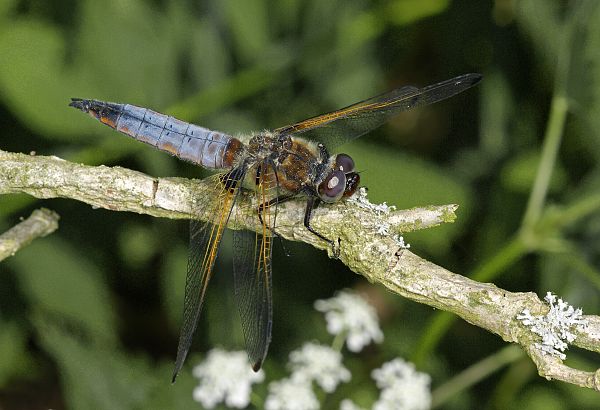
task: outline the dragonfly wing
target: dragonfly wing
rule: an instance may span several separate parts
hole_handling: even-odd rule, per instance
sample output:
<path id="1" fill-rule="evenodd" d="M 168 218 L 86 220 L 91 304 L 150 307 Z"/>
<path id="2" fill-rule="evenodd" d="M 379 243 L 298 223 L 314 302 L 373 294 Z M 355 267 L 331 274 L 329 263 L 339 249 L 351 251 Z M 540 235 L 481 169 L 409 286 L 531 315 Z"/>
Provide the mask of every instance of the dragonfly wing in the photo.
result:
<path id="1" fill-rule="evenodd" d="M 234 246 L 234 276 L 236 300 L 241 319 L 242 327 L 246 344 L 246 349 L 254 371 L 259 371 L 266 356 L 271 339 L 272 319 L 272 305 L 271 256 L 272 248 L 270 243 L 271 237 L 244 230 L 234 232 L 233 240 Z"/>
<path id="2" fill-rule="evenodd" d="M 234 232 L 234 279 L 236 300 L 240 314 L 247 352 L 255 371 L 259 370 L 266 356 L 271 339 L 272 321 L 272 229 L 274 229 L 277 210 L 277 205 L 267 206 L 268 202 L 276 188 L 276 180 L 273 167 L 265 163 L 261 167 L 258 185 L 256 190 L 259 201 L 265 209 L 261 212 L 262 228 L 260 233 L 251 232 L 246 230 Z"/>
<path id="3" fill-rule="evenodd" d="M 295 124 L 276 129 L 276 132 L 290 135 L 299 134 L 303 137 L 324 143 L 328 147 L 334 147 L 358 137 L 380 126 L 396 114 L 413 108 L 430 104 L 449 98 L 477 84 L 483 77 L 479 74 L 465 74 L 439 83 L 420 88 L 409 86 L 399 88 L 354 104 L 336 111 L 310 118 Z"/>
<path id="4" fill-rule="evenodd" d="M 208 283 L 213 273 L 213 269 L 224 230 L 226 226 L 238 194 L 243 176 L 243 172 L 232 171 L 210 177 L 219 188 L 219 193 L 216 198 L 211 198 L 210 201 L 193 198 L 193 215 L 204 214 L 212 215 L 212 219 L 204 221 L 194 219 L 190 220 L 190 244 L 184 302 L 183 320 L 179 340 L 177 354 L 173 376 L 173 382 L 182 367 L 191 345 L 204 300 Z"/>

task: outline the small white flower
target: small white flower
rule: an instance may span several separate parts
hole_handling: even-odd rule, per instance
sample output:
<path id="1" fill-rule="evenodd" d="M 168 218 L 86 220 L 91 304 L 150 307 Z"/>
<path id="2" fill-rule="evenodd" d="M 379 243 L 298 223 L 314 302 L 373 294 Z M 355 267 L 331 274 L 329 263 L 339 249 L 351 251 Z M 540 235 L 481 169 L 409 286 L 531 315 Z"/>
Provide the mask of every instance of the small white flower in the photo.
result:
<path id="1" fill-rule="evenodd" d="M 251 387 L 252 383 L 261 383 L 264 379 L 264 373 L 261 369 L 258 373 L 252 371 L 246 352 L 240 351 L 229 352 L 221 349 L 212 349 L 205 360 L 193 369 L 193 375 L 201 380 L 193 392 L 194 400 L 200 402 L 202 406 L 209 409 L 215 407 L 218 403 L 223 402 L 229 407 L 236 408 L 246 408 L 250 401 Z"/>
<path id="2" fill-rule="evenodd" d="M 381 395 L 373 407 L 373 410 L 422 410 L 429 409 L 431 404 L 430 383 L 430 375 L 416 371 L 414 365 L 399 358 L 395 359 L 386 363 L 380 368 L 373 371 L 372 376 L 378 386 L 381 390 Z"/>
<path id="3" fill-rule="evenodd" d="M 302 380 L 282 379 L 283 380 L 269 383 L 269 393 L 265 402 L 265 410 L 314 410 L 319 409 L 319 403 L 313 391 L 310 383 Z"/>
<path id="4" fill-rule="evenodd" d="M 341 401 L 340 406 L 340 410 L 365 410 L 365 409 L 355 404 L 355 403 L 348 399 L 345 399 Z"/>
<path id="5" fill-rule="evenodd" d="M 377 315 L 375 309 L 357 294 L 351 291 L 346 290 L 337 293 L 335 297 L 325 300 L 317 300 L 315 303 L 316 310 L 325 313 L 325 318 L 327 322 L 327 329 L 329 333 L 333 335 L 344 334 L 346 338 L 346 342 L 349 350 L 353 352 L 359 352 L 365 346 L 372 341 L 379 343 L 383 340 L 383 333 L 379 327 Z"/>
<path id="6" fill-rule="evenodd" d="M 292 373 L 291 379 L 309 382 L 315 381 L 325 392 L 332 393 L 340 382 L 347 382 L 351 379 L 351 374 L 342 364 L 342 356 L 340 352 L 334 350 L 330 347 L 321 345 L 314 343 L 306 343 L 301 349 L 291 352 L 289 366 Z"/>
<path id="7" fill-rule="evenodd" d="M 533 332 L 542 337 L 542 343 L 535 343 L 535 347 L 540 350 L 545 354 L 549 354 L 561 358 L 563 361 L 567 356 L 563 353 L 568 347 L 568 343 L 572 343 L 577 336 L 570 331 L 574 327 L 583 331 L 587 326 L 587 321 L 582 318 L 582 310 L 574 308 L 566 302 L 559 298 L 557 304 L 557 297 L 549 291 L 544 298 L 550 306 L 549 312 L 544 316 L 535 316 L 526 308 L 521 314 L 517 315 L 517 319 L 522 321 L 524 325 L 528 326 Z"/>

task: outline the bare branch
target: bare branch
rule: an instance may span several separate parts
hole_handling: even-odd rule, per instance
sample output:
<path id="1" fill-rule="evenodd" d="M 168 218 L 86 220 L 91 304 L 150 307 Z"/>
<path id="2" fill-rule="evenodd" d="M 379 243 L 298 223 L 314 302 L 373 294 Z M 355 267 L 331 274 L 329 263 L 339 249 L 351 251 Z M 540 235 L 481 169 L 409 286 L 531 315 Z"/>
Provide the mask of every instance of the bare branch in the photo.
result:
<path id="1" fill-rule="evenodd" d="M 548 306 L 533 293 L 514 293 L 499 288 L 492 284 L 480 283 L 453 273 L 424 259 L 401 247 L 393 237 L 377 233 L 383 217 L 389 226 L 388 231 L 398 234 L 454 221 L 456 205 L 435 206 L 392 212 L 384 216 L 370 209 L 366 209 L 351 201 L 343 201 L 336 204 L 321 207 L 315 211 L 313 225 L 323 236 L 340 240 L 340 260 L 355 272 L 362 275 L 372 282 L 379 282 L 394 293 L 424 304 L 456 314 L 465 320 L 500 336 L 506 341 L 520 344 L 536 364 L 540 375 L 600 391 L 599 373 L 586 372 L 566 367 L 560 360 L 537 351 L 532 345 L 538 338 L 515 317 L 525 309 L 535 314 L 548 311 Z M 205 181 L 194 181 L 178 178 L 152 178 L 141 173 L 118 167 L 91 167 L 72 163 L 53 157 L 39 157 L 0 152 L 0 194 L 24 192 L 39 198 L 64 197 L 76 199 L 95 206 L 113 210 L 134 212 L 169 218 L 189 218 L 191 198 L 200 195 L 214 195 L 214 187 Z M 286 239 L 306 242 L 331 253 L 329 246 L 302 226 L 304 204 L 297 200 L 280 206 L 278 216 L 278 233 Z M 589 325 L 585 331 L 574 330 L 578 337 L 573 344 L 600 353 L 600 316 L 587 316 Z M 246 206 L 238 225 L 230 228 L 258 229 L 258 221 L 250 206 Z M 202 220 L 209 215 L 198 215 Z"/>
<path id="2" fill-rule="evenodd" d="M 55 231 L 58 227 L 59 216 L 54 212 L 43 208 L 33 212 L 30 217 L 15 226 L 6 232 L 0 235 L 0 261 L 8 257 L 13 255 L 21 248 L 27 245 L 36 238 L 45 236 Z"/>

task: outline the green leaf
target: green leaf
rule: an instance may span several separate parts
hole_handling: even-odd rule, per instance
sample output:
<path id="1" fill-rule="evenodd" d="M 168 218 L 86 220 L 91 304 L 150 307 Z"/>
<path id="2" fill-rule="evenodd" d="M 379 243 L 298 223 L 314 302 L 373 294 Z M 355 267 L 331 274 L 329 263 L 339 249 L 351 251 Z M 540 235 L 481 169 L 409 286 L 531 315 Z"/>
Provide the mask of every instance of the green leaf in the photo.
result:
<path id="1" fill-rule="evenodd" d="M 129 267 L 135 267 L 147 263 L 157 250 L 158 246 L 158 240 L 157 236 L 148 225 L 132 222 L 128 222 L 119 231 L 118 241 L 121 257 Z"/>
<path id="2" fill-rule="evenodd" d="M 514 408 L 537 410 L 565 410 L 571 407 L 564 399 L 567 399 L 561 395 L 561 394 L 551 387 L 541 385 L 543 386 L 532 386 L 525 390 L 519 399 L 519 405 Z"/>
<path id="3" fill-rule="evenodd" d="M 4 0 L 0 2 L 0 20 L 1 20 L 6 16 L 8 16 L 10 12 L 14 9 L 16 4 L 17 4 L 17 0 Z"/>
<path id="4" fill-rule="evenodd" d="M 113 0 L 100 1 L 85 1 L 82 8 L 82 18 L 77 38 L 77 53 L 74 59 L 76 68 L 86 80 L 86 86 L 79 89 L 80 95 L 112 101 L 123 101 L 151 106 L 158 110 L 165 104 L 176 100 L 178 68 L 177 60 L 181 47 L 176 31 L 168 29 L 169 20 L 164 16 L 154 11 L 148 3 L 136 0 L 124 2 Z"/>
<path id="5" fill-rule="evenodd" d="M 121 409 L 146 408 L 142 406 L 158 382 L 157 378 L 152 377 L 151 369 L 146 360 L 125 355 L 120 351 L 113 348 L 103 347 L 90 341 L 83 342 L 53 322 L 51 318 L 39 314 L 34 318 L 34 323 L 39 332 L 41 343 L 44 349 L 50 353 L 55 360 L 59 370 L 66 400 L 69 408 L 80 409 L 117 410 Z M 164 376 L 164 384 L 169 385 L 169 375 L 167 372 Z"/>
<path id="6" fill-rule="evenodd" d="M 505 76 L 503 76 L 501 72 L 496 71 L 485 74 L 485 78 L 480 87 L 481 93 L 480 106 L 481 104 L 480 117 L 481 151 L 495 159 L 503 157 L 506 153 L 509 145 L 510 125 L 514 120 L 515 102 L 510 90 L 510 86 Z"/>
<path id="7" fill-rule="evenodd" d="M 9 195 L 0 195 L 0 220 L 16 213 L 20 211 L 24 208 L 31 205 L 37 200 L 26 194 L 11 194 Z M 8 227 L 4 228 L 8 230 Z"/>
<path id="8" fill-rule="evenodd" d="M 162 298 L 170 321 L 173 330 L 178 331 L 181 321 L 183 309 L 183 305 L 187 266 L 188 251 L 186 247 L 179 246 L 173 248 L 167 253 L 165 263 L 163 264 L 164 268 L 161 275 L 161 280 Z"/>
<path id="9" fill-rule="evenodd" d="M 450 3 L 450 0 L 395 0 L 387 8 L 386 17 L 392 22 L 397 25 L 407 25 L 428 17 L 441 13 L 447 9 Z"/>
<path id="10" fill-rule="evenodd" d="M 260 0 L 249 0 L 241 1 L 223 0 L 218 2 L 223 9 L 227 20 L 227 25 L 232 33 L 236 48 L 236 54 L 245 62 L 253 62 L 257 60 L 268 46 L 270 41 L 268 32 L 269 24 L 268 17 L 267 2 Z"/>
<path id="11" fill-rule="evenodd" d="M 597 131 L 600 127 L 600 52 L 600 2 L 582 2 L 580 13 L 575 13 L 572 19 L 573 31 L 570 50 L 571 58 L 569 69 L 569 76 L 567 80 L 567 89 L 568 95 L 571 99 L 571 110 L 577 118 L 581 119 L 585 126 L 582 134 L 584 145 L 581 149 L 588 151 L 594 155 L 596 160 L 600 159 L 600 138 Z"/>
<path id="12" fill-rule="evenodd" d="M 164 374 L 170 376 L 173 370 L 173 362 L 164 362 L 154 369 L 154 374 L 156 374 L 159 381 L 152 390 L 145 403 L 141 408 L 147 410 L 159 410 L 170 409 L 179 410 L 200 409 L 201 407 L 198 402 L 193 401 L 193 389 L 197 384 L 197 380 L 190 375 L 185 369 L 177 378 L 177 382 L 173 384 L 164 381 Z M 193 366 L 195 363 L 193 354 L 188 360 Z"/>
<path id="13" fill-rule="evenodd" d="M 561 4 L 557 2 L 548 2 L 544 0 L 522 0 L 516 3 L 516 13 L 517 21 L 522 25 L 534 44 L 536 53 L 540 56 L 547 70 L 552 73 L 555 71 L 558 58 L 557 54 L 559 50 L 557 46 L 560 42 L 563 24 L 561 20 L 560 11 Z"/>
<path id="14" fill-rule="evenodd" d="M 0 73 L 0 96 L 9 108 L 22 122 L 35 131 L 56 136 L 75 131 L 77 126 L 75 122 L 65 121 L 65 113 L 69 95 L 65 88 L 66 77 L 64 73 L 65 44 L 56 27 L 34 20 L 19 19 L 0 29 L 0 54 L 3 60 L 10 64 L 3 64 Z"/>
<path id="15" fill-rule="evenodd" d="M 188 63 L 188 69 L 194 82 L 192 91 L 202 90 L 208 88 L 225 80 L 227 74 L 230 70 L 231 62 L 227 51 L 227 47 L 218 31 L 218 29 L 212 20 L 207 19 L 190 27 L 189 38 L 190 46 L 189 50 L 190 56 L 190 60 Z"/>
<path id="16" fill-rule="evenodd" d="M 537 150 L 523 152 L 518 154 L 506 163 L 500 174 L 502 184 L 509 189 L 517 192 L 526 193 L 530 191 L 537 173 L 541 153 Z M 551 192 L 558 192 L 565 187 L 567 180 L 566 171 L 557 163 L 553 170 L 549 188 Z"/>
<path id="17" fill-rule="evenodd" d="M 0 321 L 0 382 L 0 387 L 4 386 L 13 375 L 20 373 L 23 369 L 23 363 L 27 360 L 26 351 L 26 341 L 25 332 L 15 323 Z"/>
<path id="18" fill-rule="evenodd" d="M 270 8 L 269 12 L 276 12 L 275 18 L 272 18 L 271 22 L 276 30 L 287 32 L 296 32 L 302 23 L 301 14 L 302 8 L 305 3 L 301 0 L 281 0 L 273 4 L 274 8 Z"/>
<path id="19" fill-rule="evenodd" d="M 89 336 L 98 337 L 108 342 L 115 342 L 117 335 L 115 314 L 112 309 L 113 303 L 106 285 L 102 281 L 101 272 L 86 261 L 86 257 L 66 243 L 53 236 L 36 241 L 20 251 L 8 261 L 16 270 L 20 284 L 30 306 L 41 311 L 66 318 L 69 322 L 74 323 Z"/>
<path id="20" fill-rule="evenodd" d="M 42 347 L 51 354 L 55 361 L 61 378 L 60 382 L 69 408 L 78 409 L 118 410 L 141 409 L 190 409 L 198 406 L 192 399 L 192 392 L 196 380 L 184 369 L 175 384 L 171 384 L 172 363 L 168 361 L 153 367 L 146 358 L 126 354 L 122 350 L 89 341 L 83 341 L 42 314 L 36 316 L 34 322 L 39 332 Z"/>

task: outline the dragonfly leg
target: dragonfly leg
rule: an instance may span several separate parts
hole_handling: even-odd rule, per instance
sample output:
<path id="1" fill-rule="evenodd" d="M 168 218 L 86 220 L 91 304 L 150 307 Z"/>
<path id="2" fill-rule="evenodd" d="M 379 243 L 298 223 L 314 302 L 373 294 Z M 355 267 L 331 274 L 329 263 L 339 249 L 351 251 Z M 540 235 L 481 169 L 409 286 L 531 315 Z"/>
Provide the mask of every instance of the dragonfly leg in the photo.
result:
<path id="1" fill-rule="evenodd" d="M 272 199 L 265 203 L 260 204 L 257 210 L 260 223 L 263 224 L 263 219 L 262 215 L 265 208 L 269 208 L 270 206 L 277 205 L 291 200 L 296 196 L 292 195 L 282 195 Z M 274 228 L 268 226 L 267 228 L 276 236 L 279 238 L 282 247 L 286 256 L 290 256 L 290 255 L 285 247 L 281 235 L 277 234 Z"/>
<path id="2" fill-rule="evenodd" d="M 320 201 L 317 197 L 309 196 L 307 203 L 304 220 L 304 226 L 312 233 L 321 239 L 327 242 L 331 246 L 334 257 L 337 258 L 341 250 L 335 246 L 335 242 L 327 238 L 318 232 L 310 226 L 310 221 L 313 209 L 317 207 Z"/>
<path id="3" fill-rule="evenodd" d="M 294 195 L 282 195 L 272 199 L 265 203 L 261 203 L 258 208 L 257 210 L 259 218 L 260 223 L 263 224 L 263 220 L 262 215 L 265 209 L 271 207 L 271 206 L 281 204 L 290 200 L 294 198 Z M 274 233 L 275 233 L 274 229 L 270 227 L 267 227 Z"/>

